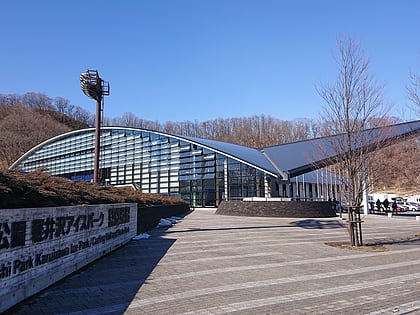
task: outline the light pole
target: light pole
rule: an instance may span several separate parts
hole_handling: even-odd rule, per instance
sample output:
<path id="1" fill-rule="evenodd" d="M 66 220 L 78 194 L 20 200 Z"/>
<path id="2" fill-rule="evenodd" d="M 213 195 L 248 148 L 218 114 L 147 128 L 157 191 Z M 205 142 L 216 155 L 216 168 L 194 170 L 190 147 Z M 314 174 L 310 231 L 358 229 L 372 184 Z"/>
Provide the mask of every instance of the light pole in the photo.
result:
<path id="1" fill-rule="evenodd" d="M 96 100 L 95 138 L 94 161 L 94 168 L 93 183 L 99 183 L 99 168 L 100 146 L 100 139 L 101 117 L 102 108 L 103 100 L 103 96 L 109 96 L 110 90 L 109 83 L 104 81 L 100 78 L 97 70 L 88 70 L 85 72 L 80 74 L 80 80 L 81 88 L 84 94 L 90 98 Z"/>

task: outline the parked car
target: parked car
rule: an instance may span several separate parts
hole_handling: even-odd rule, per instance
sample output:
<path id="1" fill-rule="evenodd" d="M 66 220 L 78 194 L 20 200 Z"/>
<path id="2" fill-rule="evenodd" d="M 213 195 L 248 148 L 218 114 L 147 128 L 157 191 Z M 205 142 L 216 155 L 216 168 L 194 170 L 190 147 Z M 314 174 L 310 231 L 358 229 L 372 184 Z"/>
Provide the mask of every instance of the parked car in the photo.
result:
<path id="1" fill-rule="evenodd" d="M 409 211 L 420 211 L 420 204 L 419 204 L 412 202 L 408 202 L 404 205 L 408 208 Z"/>
<path id="2" fill-rule="evenodd" d="M 399 203 L 397 203 L 397 207 L 396 211 L 399 212 L 404 212 L 409 210 L 409 207 L 403 204 Z"/>

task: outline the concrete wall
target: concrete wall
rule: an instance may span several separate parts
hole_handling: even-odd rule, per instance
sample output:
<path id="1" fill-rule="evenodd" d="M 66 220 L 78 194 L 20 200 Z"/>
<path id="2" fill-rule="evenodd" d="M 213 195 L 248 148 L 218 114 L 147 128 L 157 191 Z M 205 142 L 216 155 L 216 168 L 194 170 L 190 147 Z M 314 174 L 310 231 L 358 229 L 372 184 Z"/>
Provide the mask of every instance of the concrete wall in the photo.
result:
<path id="1" fill-rule="evenodd" d="M 309 202 L 287 201 L 249 201 L 233 200 L 231 201 L 222 201 L 215 214 L 245 216 L 263 216 L 280 217 L 303 218 L 311 218 L 334 217 L 336 216 L 335 211 L 333 211 L 330 202 Z"/>
<path id="2" fill-rule="evenodd" d="M 63 278 L 75 271 L 126 243 L 136 234 L 137 226 L 137 204 L 111 204 L 106 205 L 19 209 L 0 209 L 0 312 L 5 310 Z"/>
<path id="3" fill-rule="evenodd" d="M 183 204 L 157 205 L 138 207 L 137 232 L 139 234 L 149 231 L 155 228 L 161 218 L 168 218 L 172 216 L 182 215 L 190 211 L 189 205 L 185 203 Z"/>

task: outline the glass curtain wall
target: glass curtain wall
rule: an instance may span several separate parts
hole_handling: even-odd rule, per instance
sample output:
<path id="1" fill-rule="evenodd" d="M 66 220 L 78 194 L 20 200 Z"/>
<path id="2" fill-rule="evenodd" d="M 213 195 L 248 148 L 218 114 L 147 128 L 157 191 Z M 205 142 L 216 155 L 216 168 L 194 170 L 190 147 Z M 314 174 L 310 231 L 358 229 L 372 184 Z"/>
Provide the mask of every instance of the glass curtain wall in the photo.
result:
<path id="1" fill-rule="evenodd" d="M 217 206 L 221 200 L 238 199 L 245 197 L 265 197 L 264 181 L 268 175 L 263 172 L 239 161 L 198 145 L 172 137 L 149 131 L 126 129 L 102 129 L 101 136 L 100 180 L 103 185 L 133 185 L 142 192 L 163 194 L 183 199 L 193 207 Z M 74 180 L 81 180 L 90 181 L 93 177 L 94 131 L 87 131 L 83 133 L 77 133 L 45 145 L 31 155 L 17 167 L 29 172 L 42 167 L 46 169 L 50 174 L 62 176 Z"/>

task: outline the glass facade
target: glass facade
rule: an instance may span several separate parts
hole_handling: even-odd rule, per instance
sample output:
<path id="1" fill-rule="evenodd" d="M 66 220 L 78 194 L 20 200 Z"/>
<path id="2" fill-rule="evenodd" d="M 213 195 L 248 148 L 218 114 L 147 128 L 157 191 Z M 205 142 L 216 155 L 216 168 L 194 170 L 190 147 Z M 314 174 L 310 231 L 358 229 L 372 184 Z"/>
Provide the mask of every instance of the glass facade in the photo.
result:
<path id="1" fill-rule="evenodd" d="M 267 183 L 271 181 L 272 176 L 260 169 L 224 153 L 188 140 L 174 136 L 146 130 L 105 127 L 101 132 L 100 169 L 100 182 L 105 185 L 133 185 L 142 192 L 151 193 L 158 193 L 183 199 L 193 207 L 217 206 L 222 200 L 239 199 L 246 197 L 267 197 Z M 12 168 L 19 169 L 29 172 L 42 168 L 52 174 L 75 180 L 91 181 L 93 177 L 94 143 L 95 134 L 94 129 L 89 129 L 70 133 L 50 139 L 31 150 L 14 163 Z"/>

